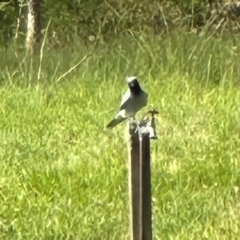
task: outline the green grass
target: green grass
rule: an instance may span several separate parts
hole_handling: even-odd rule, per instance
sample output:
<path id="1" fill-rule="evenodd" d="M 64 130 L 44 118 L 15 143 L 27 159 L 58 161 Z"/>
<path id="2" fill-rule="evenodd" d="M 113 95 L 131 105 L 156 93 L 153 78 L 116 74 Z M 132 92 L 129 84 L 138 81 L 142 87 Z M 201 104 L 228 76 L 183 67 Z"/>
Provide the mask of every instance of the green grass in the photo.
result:
<path id="1" fill-rule="evenodd" d="M 136 74 L 150 97 L 148 109 L 153 105 L 160 111 L 157 124 L 159 139 L 151 143 L 152 165 L 153 216 L 153 239 L 238 239 L 240 234 L 239 200 L 240 174 L 239 162 L 240 158 L 240 128 L 239 53 L 239 44 L 237 40 L 205 39 L 190 35 L 180 36 L 121 38 L 109 45 L 104 45 L 96 49 L 77 46 L 73 50 L 63 49 L 58 51 L 45 48 L 39 82 L 36 76 L 39 68 L 39 59 L 33 59 L 32 66 L 17 49 L 10 49 L 1 64 L 0 113 L 0 233 L 0 239 L 129 239 L 129 226 L 127 149 L 124 137 L 125 126 L 120 126 L 113 130 L 105 130 L 104 127 L 114 115 L 122 94 L 126 90 L 125 75 Z M 75 69 L 56 83 L 56 80 L 82 59 L 88 53 L 87 58 Z"/>

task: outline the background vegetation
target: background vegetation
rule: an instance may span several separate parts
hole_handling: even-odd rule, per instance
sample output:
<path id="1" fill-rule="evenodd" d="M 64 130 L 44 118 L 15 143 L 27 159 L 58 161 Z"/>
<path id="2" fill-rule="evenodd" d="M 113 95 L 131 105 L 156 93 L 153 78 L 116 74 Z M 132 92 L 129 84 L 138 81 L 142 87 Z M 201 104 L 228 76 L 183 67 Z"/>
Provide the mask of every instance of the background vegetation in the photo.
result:
<path id="1" fill-rule="evenodd" d="M 127 148 L 124 138 L 125 125 L 110 131 L 103 128 L 114 115 L 126 86 L 124 79 L 127 75 L 136 74 L 145 90 L 150 94 L 149 106 L 140 113 L 140 118 L 151 105 L 159 109 L 158 124 L 159 140 L 152 143 L 153 239 L 238 239 L 240 234 L 239 202 L 240 172 L 239 164 L 240 156 L 240 107 L 239 77 L 240 47 L 239 36 L 225 28 L 217 33 L 214 29 L 202 32 L 205 25 L 197 27 L 193 20 L 196 15 L 188 16 L 189 11 L 208 7 L 205 3 L 197 1 L 187 2 L 161 2 L 173 9 L 165 12 L 165 21 L 158 26 L 154 21 L 155 11 L 159 10 L 153 1 L 94 1 L 78 2 L 64 1 L 58 5 L 50 1 L 43 3 L 43 33 L 45 37 L 39 55 L 27 56 L 24 49 L 25 31 L 25 2 L 9 2 L 1 5 L 2 44 L 0 50 L 0 83 L 0 217 L 0 239 L 129 239 Z M 181 14 L 172 16 L 174 10 L 181 9 Z M 169 23 L 175 19 L 175 26 Z M 17 15 L 20 21 L 17 26 Z"/>
<path id="2" fill-rule="evenodd" d="M 84 44 L 89 44 L 99 42 L 103 42 L 108 43 L 120 34 L 146 32 L 156 35 L 172 32 L 192 32 L 203 35 L 207 33 L 211 35 L 217 35 L 221 33 L 239 33 L 239 28 L 240 6 L 237 1 L 217 0 L 173 0 L 169 1 L 165 0 L 146 0 L 142 1 L 136 0 L 119 1 L 111 0 L 98 0 L 86 1 L 78 0 L 74 1 L 62 0 L 57 5 L 55 1 L 50 0 L 48 1 L 42 1 L 42 20 L 43 32 L 50 20 L 51 23 L 49 31 L 48 41 L 55 47 L 62 47 L 80 40 Z M 14 40 L 19 44 L 25 40 L 26 26 L 27 5 L 25 1 L 21 0 L 6 0 L 0 3 L 0 34 L 0 43 L 7 46 Z"/>

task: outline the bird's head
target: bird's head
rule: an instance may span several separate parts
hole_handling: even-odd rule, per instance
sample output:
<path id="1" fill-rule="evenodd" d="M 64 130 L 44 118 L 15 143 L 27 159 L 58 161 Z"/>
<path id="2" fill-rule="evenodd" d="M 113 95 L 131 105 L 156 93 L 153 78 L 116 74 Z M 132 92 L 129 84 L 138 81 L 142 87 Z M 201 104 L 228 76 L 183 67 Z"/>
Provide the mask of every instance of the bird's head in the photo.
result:
<path id="1" fill-rule="evenodd" d="M 139 95 L 141 92 L 142 91 L 139 83 L 136 77 L 134 76 L 130 76 L 132 77 L 127 77 L 127 82 L 130 90 L 133 95 Z"/>

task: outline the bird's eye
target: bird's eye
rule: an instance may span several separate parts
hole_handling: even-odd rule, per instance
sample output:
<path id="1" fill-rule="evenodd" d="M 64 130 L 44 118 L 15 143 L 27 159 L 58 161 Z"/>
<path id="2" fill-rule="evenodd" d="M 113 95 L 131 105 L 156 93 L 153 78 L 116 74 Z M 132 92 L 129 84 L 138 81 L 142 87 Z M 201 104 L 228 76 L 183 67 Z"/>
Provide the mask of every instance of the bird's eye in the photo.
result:
<path id="1" fill-rule="evenodd" d="M 129 82 L 129 86 L 132 87 L 134 87 L 134 82 L 132 81 L 133 82 Z"/>

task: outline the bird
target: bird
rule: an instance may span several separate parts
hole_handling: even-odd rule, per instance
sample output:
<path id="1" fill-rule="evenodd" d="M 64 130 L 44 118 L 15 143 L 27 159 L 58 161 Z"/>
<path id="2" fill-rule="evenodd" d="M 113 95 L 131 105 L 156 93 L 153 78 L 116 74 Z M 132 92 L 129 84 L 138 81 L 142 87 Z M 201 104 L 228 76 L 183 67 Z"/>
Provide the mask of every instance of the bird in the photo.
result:
<path id="1" fill-rule="evenodd" d="M 122 122 L 127 119 L 134 118 L 137 112 L 147 105 L 148 99 L 148 94 L 142 90 L 138 81 L 137 77 L 133 76 L 129 76 L 131 77 L 127 77 L 128 90 L 125 93 L 122 98 L 119 110 L 115 117 L 108 123 L 106 127 L 108 128 L 112 128 L 116 126 Z"/>

